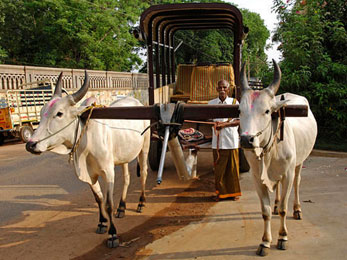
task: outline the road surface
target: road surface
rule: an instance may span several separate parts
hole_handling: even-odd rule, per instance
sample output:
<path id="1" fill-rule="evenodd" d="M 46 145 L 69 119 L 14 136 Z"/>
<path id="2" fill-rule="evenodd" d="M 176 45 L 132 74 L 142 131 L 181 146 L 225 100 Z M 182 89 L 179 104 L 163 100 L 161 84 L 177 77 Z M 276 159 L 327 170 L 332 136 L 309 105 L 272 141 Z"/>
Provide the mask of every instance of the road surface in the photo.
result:
<path id="1" fill-rule="evenodd" d="M 242 197 L 238 202 L 226 201 L 216 203 L 210 199 L 214 190 L 211 154 L 203 151 L 199 155 L 199 173 L 202 179 L 186 182 L 179 181 L 169 156 L 165 170 L 163 183 L 158 187 L 155 183 L 156 175 L 149 171 L 146 207 L 141 215 L 135 212 L 140 192 L 139 181 L 135 173 L 135 163 L 131 165 L 131 178 L 126 215 L 125 219 L 116 219 L 116 225 L 123 246 L 116 249 L 108 249 L 105 245 L 106 235 L 95 234 L 98 217 L 96 204 L 88 186 L 77 179 L 65 156 L 48 153 L 37 156 L 27 153 L 22 143 L 8 143 L 0 147 L 0 259 L 198 259 L 256 259 L 255 251 L 261 239 L 263 227 L 259 203 L 249 173 L 242 173 L 241 178 Z M 344 245 L 347 238 L 347 204 L 345 200 L 347 193 L 347 158 L 311 156 L 307 161 L 303 170 L 301 197 L 304 219 L 300 222 L 288 217 L 289 240 L 289 250 L 280 252 L 273 247 L 267 259 L 294 259 L 346 259 L 347 251 Z M 122 183 L 121 169 L 116 168 L 115 201 L 118 205 Z M 274 245 L 277 239 L 279 220 L 275 215 L 272 225 Z M 289 207 L 291 215 L 292 201 L 291 197 Z"/>

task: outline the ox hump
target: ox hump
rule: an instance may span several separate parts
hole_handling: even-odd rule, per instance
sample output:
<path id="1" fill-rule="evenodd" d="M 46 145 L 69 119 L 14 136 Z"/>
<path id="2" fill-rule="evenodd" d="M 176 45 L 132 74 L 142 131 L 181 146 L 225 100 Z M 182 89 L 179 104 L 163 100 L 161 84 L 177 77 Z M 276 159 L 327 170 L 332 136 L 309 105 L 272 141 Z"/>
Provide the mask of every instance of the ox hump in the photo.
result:
<path id="1" fill-rule="evenodd" d="M 141 102 L 134 98 L 129 96 L 128 96 L 121 99 L 115 101 L 111 103 L 110 107 L 125 106 L 142 106 Z"/>

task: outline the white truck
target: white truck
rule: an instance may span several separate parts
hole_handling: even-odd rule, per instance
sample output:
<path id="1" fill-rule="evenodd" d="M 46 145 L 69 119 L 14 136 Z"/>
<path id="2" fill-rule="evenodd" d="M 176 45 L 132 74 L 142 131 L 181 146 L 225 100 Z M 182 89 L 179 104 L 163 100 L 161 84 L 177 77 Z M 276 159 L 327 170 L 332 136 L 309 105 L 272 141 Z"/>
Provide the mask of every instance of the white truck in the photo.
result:
<path id="1" fill-rule="evenodd" d="M 40 110 L 51 98 L 53 94 L 53 82 L 48 79 L 29 83 L 18 86 L 18 90 L 7 90 L 5 98 L 0 98 L 0 145 L 2 145 L 6 138 L 20 138 L 23 142 L 27 142 L 30 138 L 34 130 L 38 125 L 40 121 Z"/>

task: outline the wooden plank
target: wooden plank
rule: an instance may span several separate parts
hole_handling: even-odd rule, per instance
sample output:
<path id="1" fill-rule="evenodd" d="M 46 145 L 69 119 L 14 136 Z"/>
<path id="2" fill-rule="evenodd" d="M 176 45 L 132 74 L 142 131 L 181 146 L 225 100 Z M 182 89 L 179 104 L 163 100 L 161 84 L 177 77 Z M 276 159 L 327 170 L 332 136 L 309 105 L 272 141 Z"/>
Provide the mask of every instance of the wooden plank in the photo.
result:
<path id="1" fill-rule="evenodd" d="M 155 112 L 155 110 L 154 106 L 128 107 L 124 106 L 126 107 L 114 107 L 98 108 L 94 108 L 93 112 L 92 113 L 91 118 L 98 119 L 140 119 L 138 120 L 151 119 L 158 120 L 157 115 Z M 81 116 L 83 118 L 87 118 L 89 113 L 89 111 L 85 111 Z"/>
<path id="2" fill-rule="evenodd" d="M 189 105 L 184 105 L 184 112 L 183 119 L 188 120 L 204 120 L 216 118 L 234 118 L 239 116 L 239 114 L 238 105 L 191 105 L 187 104 Z"/>
<path id="3" fill-rule="evenodd" d="M 118 107 L 96 108 L 93 111 L 91 118 L 106 119 L 137 119 L 141 120 L 145 119 L 158 120 L 157 114 L 155 109 L 159 107 L 153 106 L 145 106 L 141 107 Z M 184 107 L 183 120 L 204 120 L 216 118 L 234 118 L 239 117 L 238 105 L 193 105 L 185 104 Z M 308 114 L 308 107 L 305 105 L 287 105 L 285 108 L 285 113 L 286 117 L 306 117 Z M 87 118 L 89 110 L 80 116 L 83 118 Z M 278 113 L 273 113 L 272 116 L 274 117 L 278 117 Z"/>

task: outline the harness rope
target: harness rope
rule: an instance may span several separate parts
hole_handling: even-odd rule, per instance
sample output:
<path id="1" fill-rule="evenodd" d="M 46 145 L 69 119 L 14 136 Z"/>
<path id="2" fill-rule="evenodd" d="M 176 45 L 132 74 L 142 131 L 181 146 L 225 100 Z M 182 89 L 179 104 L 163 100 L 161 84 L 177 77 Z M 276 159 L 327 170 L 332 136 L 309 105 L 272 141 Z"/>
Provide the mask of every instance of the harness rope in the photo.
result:
<path id="1" fill-rule="evenodd" d="M 71 150 L 69 154 L 69 162 L 73 161 L 73 156 L 80 144 L 82 138 L 88 126 L 94 108 L 96 108 L 105 107 L 102 105 L 97 105 L 94 103 L 90 106 L 89 106 L 81 111 L 74 120 L 73 120 L 68 124 L 59 130 L 54 133 L 49 135 L 42 139 L 37 141 L 36 143 L 38 143 L 48 139 L 53 136 L 63 131 L 64 130 L 77 120 L 78 120 L 83 113 L 89 110 L 89 113 L 85 124 L 77 140 L 79 125 L 78 123 L 77 126 L 75 133 L 75 141 Z M 140 133 L 142 132 L 135 129 L 125 128 L 112 127 L 108 126 L 113 129 L 124 130 L 131 130 Z M 97 121 L 96 122 L 104 125 L 107 125 Z"/>
<path id="2" fill-rule="evenodd" d="M 94 103 L 87 109 L 83 110 L 81 114 L 82 114 L 86 111 L 90 110 L 85 124 L 78 139 L 77 139 L 72 148 L 70 153 L 69 154 L 69 162 L 73 161 L 73 155 L 76 151 L 87 128 L 91 116 L 94 109 L 94 108 L 101 107 L 105 107 L 102 105 L 97 105 Z M 111 127 L 106 124 L 101 123 L 96 120 L 96 122 L 103 125 L 107 125 L 109 127 L 113 129 L 122 130 L 129 130 L 137 132 L 141 134 L 141 132 L 135 129 Z M 76 131 L 76 135 L 77 135 L 78 129 L 77 127 Z"/>
<path id="3" fill-rule="evenodd" d="M 259 156 L 258 155 L 258 160 L 259 160 L 265 156 L 266 154 L 270 152 L 275 143 L 277 143 L 277 138 L 279 131 L 280 131 L 283 124 L 284 119 L 280 116 L 279 115 L 280 121 L 278 124 L 278 126 L 274 135 L 272 135 L 272 134 L 273 131 L 271 126 L 271 134 L 267 143 L 264 147 L 258 147 L 263 149 Z M 253 136 L 253 137 L 257 137 L 261 135 L 270 125 L 272 121 L 273 120 L 270 120 L 266 127 Z M 248 150 L 252 150 L 255 148 L 250 149 L 244 148 L 243 149 Z M 271 144 L 272 145 L 268 146 L 270 143 L 271 142 Z M 280 110 L 278 113 L 280 114 Z M 270 141 L 272 140 L 272 142 Z"/>
<path id="4" fill-rule="evenodd" d="M 42 139 L 37 141 L 36 143 L 39 143 L 50 138 L 51 137 L 59 133 L 65 129 L 73 123 L 77 118 L 76 118 L 68 124 L 66 126 L 54 133 L 49 135 Z"/>
<path id="5" fill-rule="evenodd" d="M 191 123 L 205 124 L 212 125 L 213 128 L 216 136 L 217 140 L 216 139 L 217 145 L 216 150 L 217 154 L 217 158 L 214 162 L 214 166 L 216 165 L 220 157 L 219 151 L 219 147 L 220 133 L 221 129 L 217 129 L 217 126 L 218 122 L 212 122 L 200 121 L 188 120 L 184 120 L 184 122 Z M 229 120 L 225 122 L 230 122 L 230 120 Z M 228 126 L 226 127 L 230 127 L 232 126 Z"/>
<path id="6" fill-rule="evenodd" d="M 227 126 L 223 127 L 220 129 L 217 129 L 218 123 L 220 122 L 214 122 L 198 121 L 188 120 L 184 120 L 184 122 L 192 123 L 196 123 L 205 124 L 214 125 L 211 127 L 213 127 L 216 137 L 216 147 L 217 157 L 215 161 L 214 162 L 214 166 L 216 166 L 220 157 L 219 148 L 220 135 L 220 131 L 222 130 L 222 128 L 231 127 L 235 127 L 233 126 Z M 226 122 L 222 122 L 224 123 L 231 122 L 232 120 L 230 117 Z M 235 98 L 233 101 L 233 104 L 237 103 L 236 102 Z M 235 118 L 233 119 L 237 119 L 239 118 Z"/>
<path id="7" fill-rule="evenodd" d="M 101 105 L 96 105 L 94 102 L 93 104 L 84 110 L 82 112 L 77 118 L 78 119 L 80 115 L 89 110 L 89 112 L 88 117 L 84 126 L 79 137 L 74 144 L 69 154 L 69 164 L 72 160 L 73 162 L 73 156 L 79 145 L 83 135 L 84 135 L 86 129 L 90 120 L 91 115 L 94 108 L 99 107 L 104 107 Z M 76 137 L 78 133 L 78 129 L 79 123 L 76 130 Z"/>
<path id="8" fill-rule="evenodd" d="M 259 154 L 259 159 L 263 157 L 268 153 L 269 153 L 272 148 L 273 147 L 276 142 L 277 144 L 277 138 L 276 138 L 283 124 L 283 120 L 280 120 L 280 121 L 277 128 L 275 133 L 272 137 L 272 139 L 273 139 L 271 144 L 268 148 L 268 144 L 270 143 L 271 137 L 271 135 L 269 141 L 265 146 L 262 151 L 260 155 Z"/>

